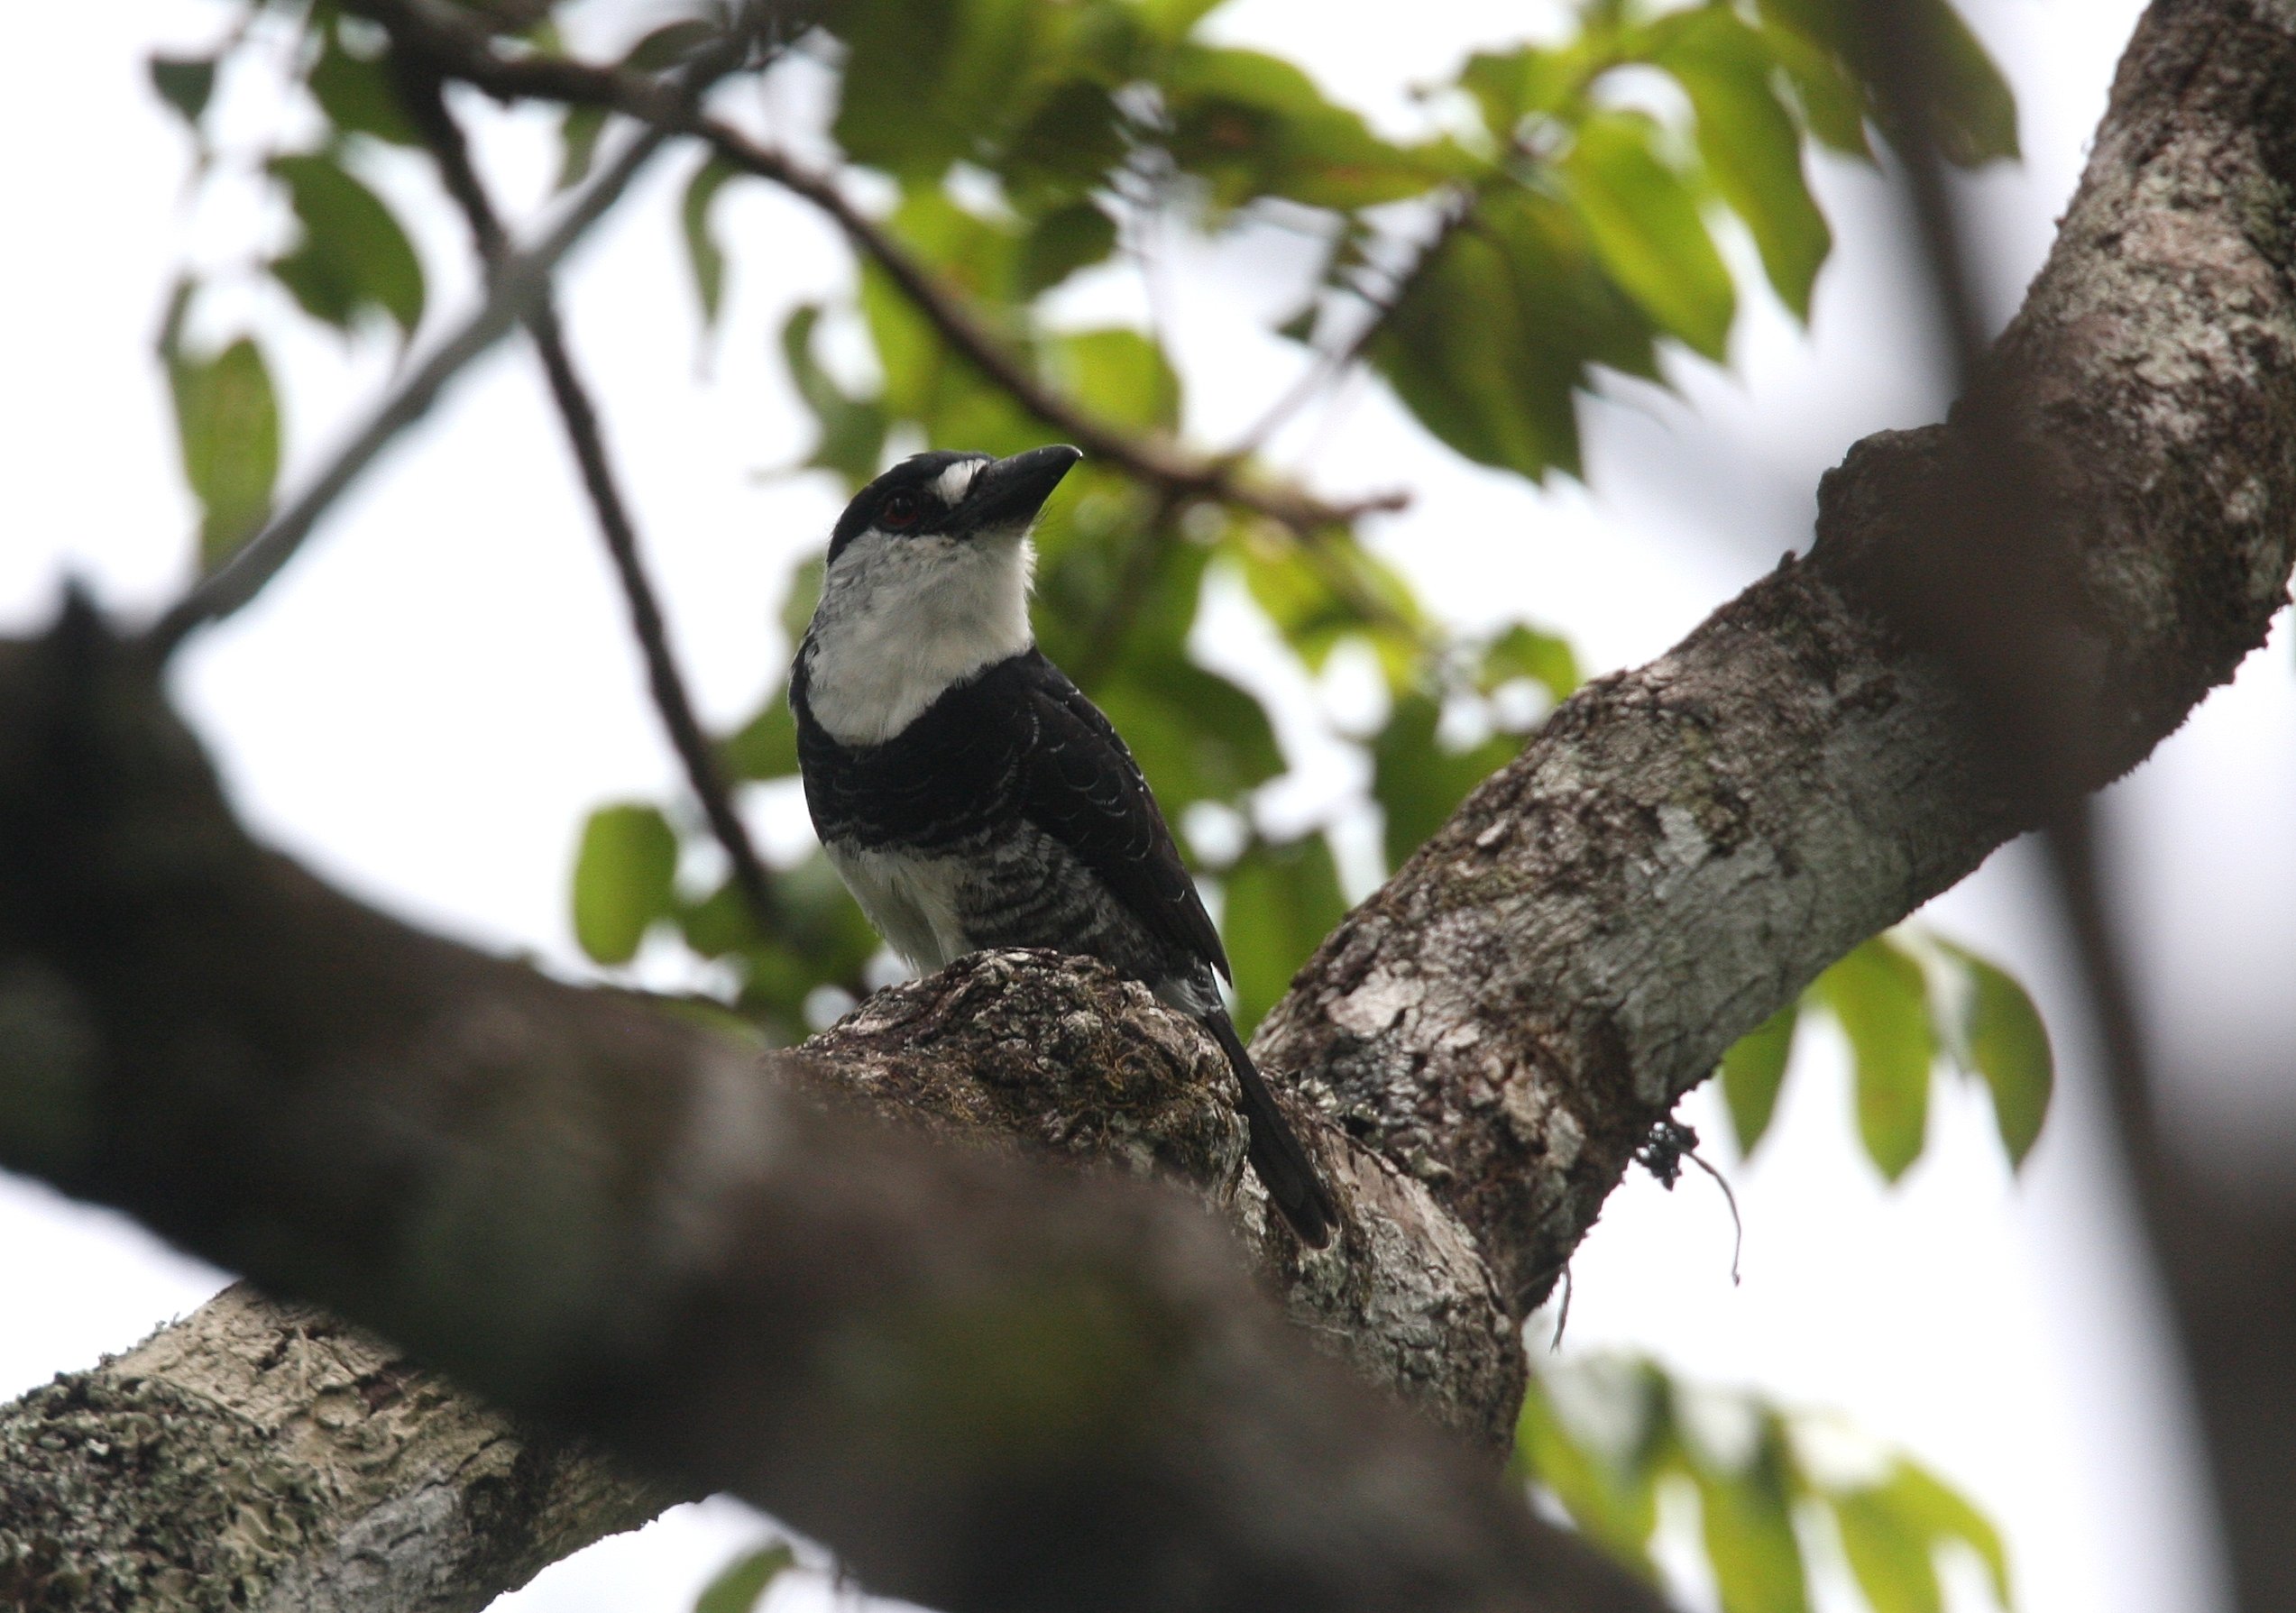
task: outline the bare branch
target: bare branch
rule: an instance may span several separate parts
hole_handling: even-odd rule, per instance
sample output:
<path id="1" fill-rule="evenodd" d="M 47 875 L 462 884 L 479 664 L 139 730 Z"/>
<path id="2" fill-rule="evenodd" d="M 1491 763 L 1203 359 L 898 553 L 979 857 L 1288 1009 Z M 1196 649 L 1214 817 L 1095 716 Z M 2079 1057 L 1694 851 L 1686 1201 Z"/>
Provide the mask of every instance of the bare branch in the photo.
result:
<path id="1" fill-rule="evenodd" d="M 595 405 L 574 365 L 554 300 L 546 287 L 524 317 L 621 588 L 657 710 L 713 835 L 727 855 L 731 877 L 759 929 L 771 928 L 776 912 L 772 881 L 732 801 L 714 747 L 703 729 L 675 656 L 658 596 L 644 564 L 635 527 L 610 461 Z M 469 153 L 464 133 L 445 104 L 438 76 L 409 50 L 393 53 L 402 100 L 427 142 L 446 188 L 463 211 L 491 279 L 503 271 L 509 240 Z"/>
<path id="2" fill-rule="evenodd" d="M 1087 454 L 1122 467 L 1175 504 L 1205 498 L 1252 511 L 1302 535 L 1404 506 L 1406 496 L 1395 492 L 1343 504 L 1330 504 L 1292 488 L 1253 480 L 1233 456 L 1196 457 L 1159 438 L 1131 432 L 1107 422 L 1051 386 L 978 318 L 967 302 L 844 196 L 831 177 L 815 172 L 688 102 L 664 94 L 657 81 L 628 71 L 556 58 L 502 56 L 484 32 L 434 0 L 352 0 L 353 5 L 421 48 L 447 74 L 504 98 L 536 98 L 609 107 L 663 130 L 698 138 L 732 167 L 786 188 L 827 215 L 863 254 L 877 264 L 942 336 L 1020 406 Z"/>
<path id="3" fill-rule="evenodd" d="M 426 414 L 445 385 L 501 338 L 546 294 L 551 273 L 588 229 L 620 199 L 635 176 L 668 140 L 669 131 L 644 127 L 580 192 L 531 248 L 507 257 L 485 299 L 394 386 L 290 501 L 222 564 L 201 579 L 148 630 L 147 641 L 153 654 L 165 658 L 195 629 L 243 608 L 292 558 L 325 515 L 390 442 Z"/>
<path id="4" fill-rule="evenodd" d="M 547 1564 L 603 1535 L 638 1527 L 681 1496 L 622 1474 L 591 1448 L 521 1426 L 426 1372 L 389 1346 L 308 1306 L 271 1303 L 240 1285 L 119 1357 L 54 1381 L 0 1409 L 0 1605 L 21 1613 L 217 1613 L 253 1607 L 310 1613 L 475 1613 Z"/>

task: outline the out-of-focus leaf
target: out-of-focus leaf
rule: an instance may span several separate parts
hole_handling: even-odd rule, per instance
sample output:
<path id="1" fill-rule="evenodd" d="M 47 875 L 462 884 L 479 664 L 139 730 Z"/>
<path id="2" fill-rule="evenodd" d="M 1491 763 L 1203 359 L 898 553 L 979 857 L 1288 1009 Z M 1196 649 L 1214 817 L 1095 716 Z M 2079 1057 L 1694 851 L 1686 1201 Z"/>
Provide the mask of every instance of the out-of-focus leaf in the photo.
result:
<path id="1" fill-rule="evenodd" d="M 1694 112 L 1699 151 L 1715 188 L 1750 228 L 1774 289 L 1797 317 L 1806 321 L 1814 278 L 1831 249 L 1831 232 L 1809 191 L 1802 165 L 1800 136 L 1791 115 L 1770 84 L 1776 63 L 1758 33 L 1728 9 L 1706 8 L 1672 14 L 1655 57 L 1681 83 Z"/>
<path id="2" fill-rule="evenodd" d="M 850 397 L 817 362 L 812 344 L 822 310 L 817 305 L 807 303 L 794 307 L 782 330 L 782 350 L 795 390 L 815 417 L 820 431 L 817 440 L 803 463 L 836 472 L 855 490 L 873 477 L 883 456 L 888 425 L 885 409 L 876 401 Z"/>
<path id="3" fill-rule="evenodd" d="M 630 69 L 657 72 L 679 66 L 712 45 L 722 36 L 722 31 L 715 23 L 698 17 L 685 17 L 664 23 L 642 36 L 625 55 L 622 65 Z"/>
<path id="4" fill-rule="evenodd" d="M 1318 832 L 1286 845 L 1255 844 L 1226 875 L 1223 932 L 1234 973 L 1238 1031 L 1245 1036 L 1288 988 L 1292 976 L 1345 915 L 1346 907 L 1327 840 Z"/>
<path id="5" fill-rule="evenodd" d="M 1063 388 L 1097 415 L 1132 430 L 1176 431 L 1180 409 L 1180 380 L 1155 342 L 1134 329 L 1114 327 L 1065 335 L 1053 341 L 1050 349 Z"/>
<path id="6" fill-rule="evenodd" d="M 1105 261 L 1115 250 L 1117 236 L 1116 223 L 1098 205 L 1085 199 L 1057 208 L 1033 222 L 1022 243 L 1017 262 L 1015 293 L 1030 299 L 1054 287 L 1082 268 Z"/>
<path id="7" fill-rule="evenodd" d="M 1882 1490 L 1893 1510 L 1931 1542 L 1952 1540 L 1969 1546 L 1978 1556 L 1987 1570 L 1995 1598 L 2004 1609 L 2014 1606 L 2007 1551 L 1997 1529 L 1966 1498 L 1916 1463 L 1900 1458 Z"/>
<path id="8" fill-rule="evenodd" d="M 634 957 L 647 928 L 675 912 L 674 883 L 678 854 L 675 835 L 659 811 L 651 806 L 626 803 L 600 808 L 590 816 L 582 836 L 574 878 L 573 919 L 576 939 L 589 958 L 601 964 L 620 965 Z"/>
<path id="9" fill-rule="evenodd" d="M 190 124 L 196 128 L 212 96 L 217 68 L 213 59 L 155 55 L 149 59 L 148 69 L 154 90 Z"/>
<path id="10" fill-rule="evenodd" d="M 936 181 L 957 160 L 974 155 L 1032 108 L 1042 87 L 1035 72 L 1039 52 L 1052 48 L 1058 35 L 1043 8 L 1024 0 L 971 0 L 960 5 L 940 0 L 872 0 L 838 6 L 829 23 L 850 49 L 832 134 L 850 159 L 909 181 Z"/>
<path id="11" fill-rule="evenodd" d="M 781 609 L 779 619 L 793 655 L 804 636 L 821 595 L 826 571 L 825 558 L 816 554 L 799 563 L 793 570 Z"/>
<path id="12" fill-rule="evenodd" d="M 1859 1490 L 1830 1498 L 1842 1544 L 1851 1569 L 1873 1613 L 1942 1613 L 1942 1596 L 1928 1538 L 1893 1506 L 1886 1491 Z"/>
<path id="13" fill-rule="evenodd" d="M 1534 113 L 1562 114 L 1589 77 L 1589 41 L 1583 39 L 1551 47 L 1524 45 L 1506 51 L 1474 53 L 1461 72 L 1460 85 L 1474 99 L 1492 134 L 1502 146 L 1513 139 L 1521 120 Z"/>
<path id="14" fill-rule="evenodd" d="M 1887 1178 L 1895 1182 L 1920 1153 L 1925 1140 L 1930 1073 L 1936 1049 L 1921 967 L 1884 935 L 1866 941 L 1826 971 L 1813 989 L 1841 1023 L 1854 1053 L 1860 1131 L 1869 1153 Z"/>
<path id="15" fill-rule="evenodd" d="M 1658 374 L 1650 323 L 1606 271 L 1581 215 L 1552 197 L 1525 189 L 1506 189 L 1488 196 L 1418 275 L 1371 348 L 1372 360 L 1421 425 L 1468 458 L 1540 480 L 1552 469 L 1578 472 L 1579 442 L 1574 395 L 1595 362 L 1653 379 Z"/>
<path id="16" fill-rule="evenodd" d="M 1407 148 L 1380 139 L 1356 113 L 1328 100 L 1308 76 L 1291 62 L 1259 51 L 1192 44 L 1172 50 L 1162 81 L 1172 156 L 1183 169 L 1206 181 L 1216 206 L 1229 209 L 1258 196 L 1278 196 L 1314 206 L 1353 210 L 1423 194 L 1466 170 L 1463 158 L 1446 143 Z"/>
<path id="17" fill-rule="evenodd" d="M 721 158 L 713 156 L 700 165 L 687 183 L 681 203 L 682 231 L 705 328 L 714 327 L 721 304 L 726 261 L 724 252 L 711 226 L 710 209 L 720 189 L 739 173 Z"/>
<path id="18" fill-rule="evenodd" d="M 1176 42 L 1186 37 L 1203 16 L 1219 6 L 1226 0 L 1141 0 L 1138 8 L 1143 22 L 1157 37 L 1167 42 Z"/>
<path id="19" fill-rule="evenodd" d="M 1314 548 L 1293 543 L 1271 544 L 1241 528 L 1231 535 L 1230 550 L 1241 561 L 1244 580 L 1253 598 L 1291 648 L 1311 670 L 1320 670 L 1338 644 L 1351 638 L 1367 643 L 1377 654 L 1392 688 L 1410 688 L 1419 680 L 1427 625 L 1415 593 L 1400 573 L 1347 534 L 1331 533 L 1317 539 Z"/>
<path id="20" fill-rule="evenodd" d="M 1694 196 L 1682 178 L 1657 156 L 1651 145 L 1658 125 L 1639 113 L 1608 112 L 1587 117 L 1558 168 L 1566 188 L 1608 271 L 1661 329 L 1712 360 L 1722 362 L 1736 307 L 1731 276 L 1700 215 Z"/>
<path id="21" fill-rule="evenodd" d="M 1768 1020 L 1735 1043 L 1723 1057 L 1721 1074 L 1722 1089 L 1741 1156 L 1751 1154 L 1769 1126 L 1790 1056 L 1797 1016 L 1796 1004 L 1789 1003 Z"/>
<path id="22" fill-rule="evenodd" d="M 1435 700 L 1416 691 L 1396 698 L 1386 724 L 1373 741 L 1373 793 L 1383 813 L 1383 844 L 1390 868 L 1397 866 L 1441 826 L 1474 786 L 1513 758 L 1520 749 L 1520 739 L 1499 734 L 1467 750 L 1447 751 L 1437 738 L 1441 711 Z"/>
<path id="23" fill-rule="evenodd" d="M 560 118 L 561 164 L 554 185 L 562 191 L 582 181 L 589 174 L 606 121 L 607 112 L 602 105 L 569 105 Z"/>
<path id="24" fill-rule="evenodd" d="M 1991 1091 L 1998 1132 L 2013 1163 L 2020 1166 L 2037 1139 L 2046 1116 L 2053 1087 L 2053 1059 L 2050 1039 L 2041 1014 L 2021 985 L 1999 967 L 1961 947 L 1943 942 L 1945 951 L 1965 969 L 1970 987 L 1960 1039 L 1977 1074 L 1984 1078 Z"/>
<path id="25" fill-rule="evenodd" d="M 346 50 L 337 30 L 326 30 L 321 52 L 307 80 L 315 98 L 335 129 L 346 133 L 362 133 L 392 144 L 419 146 L 422 139 L 409 120 L 390 76 L 386 60 L 363 58 Z"/>
<path id="26" fill-rule="evenodd" d="M 199 547 L 203 564 L 211 569 L 252 535 L 269 513 L 280 457 L 280 417 L 267 365 L 253 341 L 243 336 L 211 358 L 170 357 L 170 375 L 186 481 L 204 509 Z"/>
<path id="27" fill-rule="evenodd" d="M 1197 800 L 1229 801 L 1284 770 L 1269 716 L 1255 698 L 1240 686 L 1176 655 L 1171 658 L 1127 660 L 1097 687 L 1095 697 L 1138 760 L 1163 809 L 1171 815 Z"/>
<path id="28" fill-rule="evenodd" d="M 1759 29 L 1765 47 L 1786 75 L 1806 126 L 1820 142 L 1839 152 L 1869 160 L 1874 156 L 1866 134 L 1865 110 L 1861 89 L 1840 59 L 1804 33 L 1772 19 L 1772 5 L 1762 4 Z"/>
<path id="29" fill-rule="evenodd" d="M 1527 678 L 1542 685 L 1557 703 L 1571 697 L 1583 680 L 1575 654 L 1566 638 L 1518 623 L 1499 635 L 1483 651 L 1476 683 L 1486 694 L 1517 678 Z"/>
<path id="30" fill-rule="evenodd" d="M 1941 155 L 1959 166 L 1971 167 L 2019 155 L 2015 99 L 2005 78 L 1949 0 L 1909 0 L 1909 22 L 1921 42 L 1923 115 Z M 1847 67 L 1851 79 L 1860 86 L 1867 115 L 1877 109 L 1872 56 L 1878 46 L 1868 35 L 1854 0 L 1758 0 L 1759 12 L 1767 30 L 1785 33 Z M 1773 46 L 1809 105 L 1809 65 L 1775 42 Z"/>
<path id="31" fill-rule="evenodd" d="M 1656 1579 L 1648 1547 L 1657 1524 L 1656 1471 L 1647 1457 L 1648 1434 L 1636 1437 L 1626 1451 L 1601 1453 L 1575 1438 L 1556 1407 L 1540 1376 L 1534 1376 L 1518 1421 L 1514 1468 L 1519 1476 L 1532 1477 L 1552 1492 L 1581 1531 L 1610 1554 Z M 1603 1392 L 1620 1398 L 1633 1397 L 1646 1405 L 1604 1407 L 1623 1420 L 1639 1417 L 1653 1409 L 1649 1372 L 1613 1373 L 1609 1386 L 1577 1384 L 1577 1392 Z M 1578 1380 L 1589 1376 L 1583 1366 L 1572 1374 Z"/>
<path id="32" fill-rule="evenodd" d="M 1703 1537 L 1724 1613 L 1809 1613 L 1806 1575 L 1790 1514 L 1790 1491 L 1776 1437 L 1768 1434 L 1757 1459 L 1740 1472 L 1723 1472 L 1700 1462 L 1692 1463 L 1700 1499 Z"/>
<path id="33" fill-rule="evenodd" d="M 785 1542 L 746 1553 L 720 1572 L 702 1591 L 694 1606 L 694 1613 L 750 1613 L 771 1584 L 796 1562 L 793 1549 Z"/>
<path id="34" fill-rule="evenodd" d="M 409 336 L 420 321 L 426 298 L 424 271 L 404 229 L 375 193 L 328 156 L 307 154 L 273 158 L 270 169 L 285 185 L 303 232 L 300 245 L 271 265 L 273 272 L 313 317 L 344 329 L 366 308 L 381 309 Z"/>
<path id="35" fill-rule="evenodd" d="M 794 719 L 785 692 L 777 689 L 748 723 L 723 742 L 721 755 L 725 768 L 733 779 L 763 781 L 794 775 L 798 770 Z"/>

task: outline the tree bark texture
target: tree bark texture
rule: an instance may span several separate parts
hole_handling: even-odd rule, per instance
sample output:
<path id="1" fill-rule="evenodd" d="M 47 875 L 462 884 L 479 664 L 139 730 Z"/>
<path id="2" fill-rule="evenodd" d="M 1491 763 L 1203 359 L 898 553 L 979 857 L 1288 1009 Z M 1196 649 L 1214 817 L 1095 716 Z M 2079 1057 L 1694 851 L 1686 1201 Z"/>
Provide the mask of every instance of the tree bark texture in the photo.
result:
<path id="1" fill-rule="evenodd" d="M 1546 1293 L 1641 1140 L 1726 1049 L 1851 946 L 1964 875 L 2022 826 L 1961 684 L 1890 628 L 1875 597 L 1923 538 L 1916 517 L 1977 460 L 1952 425 L 1865 441 L 1822 488 L 1818 540 L 1651 665 L 1590 685 L 1327 941 L 1262 1031 L 1257 1050 L 1328 1123 L 1301 1117 L 1347 1213 L 1334 1250 L 1303 1256 L 1239 1181 L 1241 1139 L 1217 1056 L 1143 994 L 1089 966 L 1000 953 L 876 998 L 798 1053 L 759 1058 L 611 994 L 577 992 L 390 923 L 245 842 L 149 682 L 86 619 L 0 661 L 0 1162 L 123 1206 L 202 1253 L 381 1329 L 500 1403 L 602 1440 L 647 1470 L 738 1490 L 837 1545 L 879 1587 L 944 1607 L 1613 1607 L 1639 1596 L 1538 1527 L 1456 1448 L 1295 1349 L 1200 1215 L 1167 1195 L 1048 1178 L 1014 1142 L 1155 1171 L 1236 1216 L 1312 1336 L 1472 1440 L 1502 1434 L 1520 1390 L 1520 1317 Z M 2062 235 L 1992 368 L 2051 494 L 2047 558 L 2089 695 L 2086 787 L 2133 765 L 2260 641 L 2285 593 L 2296 509 L 2296 307 L 2289 228 L 2296 169 L 2296 8 L 2283 0 L 2163 0 L 2139 26 Z M 857 1123 L 854 1108 L 902 1117 L 926 1140 Z"/>
<path id="2" fill-rule="evenodd" d="M 391 1348 L 308 1306 L 276 1304 L 239 1285 L 125 1354 L 37 1389 L 0 1413 L 0 1605 L 31 1613 L 128 1613 L 149 1608 L 248 1608 L 259 1613 L 473 1613 L 556 1560 L 607 1534 L 639 1526 L 677 1497 L 634 1480 L 582 1444 L 517 1428 L 510 1419 L 418 1370 Z"/>

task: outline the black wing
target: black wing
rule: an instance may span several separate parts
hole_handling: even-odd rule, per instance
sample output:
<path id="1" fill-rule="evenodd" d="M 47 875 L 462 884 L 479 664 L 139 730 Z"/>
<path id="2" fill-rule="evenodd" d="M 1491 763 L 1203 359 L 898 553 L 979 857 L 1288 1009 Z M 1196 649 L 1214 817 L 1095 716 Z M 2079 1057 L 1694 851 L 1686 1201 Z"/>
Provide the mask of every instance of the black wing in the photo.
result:
<path id="1" fill-rule="evenodd" d="M 1137 763 L 1107 717 L 1042 653 L 1033 649 L 997 668 L 1008 673 L 1035 727 L 1034 742 L 1026 747 L 1019 781 L 1021 814 L 1078 857 L 1160 940 L 1215 967 L 1225 978 L 1230 972 L 1225 950 Z"/>

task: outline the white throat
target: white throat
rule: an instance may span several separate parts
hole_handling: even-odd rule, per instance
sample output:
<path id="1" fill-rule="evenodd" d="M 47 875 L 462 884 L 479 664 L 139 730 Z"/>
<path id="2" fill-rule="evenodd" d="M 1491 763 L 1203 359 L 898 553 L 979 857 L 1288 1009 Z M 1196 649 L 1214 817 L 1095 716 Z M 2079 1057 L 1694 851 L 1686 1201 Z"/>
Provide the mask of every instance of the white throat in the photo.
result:
<path id="1" fill-rule="evenodd" d="M 904 536 L 872 529 L 854 538 L 830 569 L 803 648 L 812 713 L 830 737 L 849 747 L 881 744 L 900 733 L 951 686 L 1032 646 L 1028 594 L 1033 562 L 1033 549 L 1021 531 L 960 540 L 938 536 Z"/>

